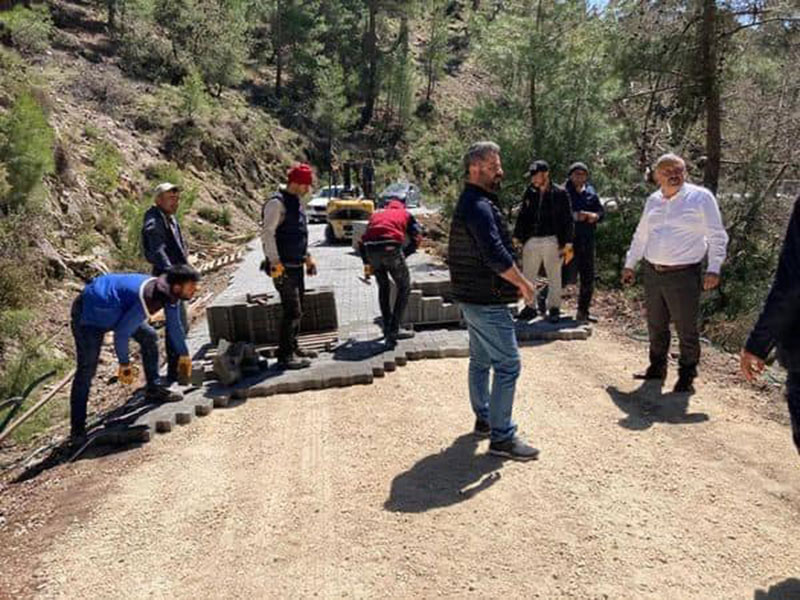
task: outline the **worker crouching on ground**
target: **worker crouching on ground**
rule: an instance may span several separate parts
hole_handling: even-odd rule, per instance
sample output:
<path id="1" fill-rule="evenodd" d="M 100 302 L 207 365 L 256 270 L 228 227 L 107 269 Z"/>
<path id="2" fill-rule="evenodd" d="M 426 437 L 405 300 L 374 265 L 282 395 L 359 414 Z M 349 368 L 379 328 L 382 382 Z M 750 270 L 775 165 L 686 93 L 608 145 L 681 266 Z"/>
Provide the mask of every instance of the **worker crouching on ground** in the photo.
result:
<path id="1" fill-rule="evenodd" d="M 85 438 L 87 405 L 91 382 L 95 375 L 105 333 L 114 331 L 114 347 L 119 362 L 118 377 L 120 383 L 131 385 L 137 381 L 138 369 L 130 362 L 128 345 L 130 337 L 139 342 L 146 380 L 145 399 L 151 402 L 179 401 L 182 396 L 159 384 L 159 360 L 156 331 L 147 323 L 148 317 L 163 309 L 166 317 L 166 329 L 172 345 L 179 353 L 178 378 L 187 382 L 191 375 L 191 360 L 187 346 L 178 303 L 193 298 L 200 278 L 199 273 L 187 265 L 179 265 L 169 269 L 167 273 L 157 277 L 134 273 L 102 275 L 92 280 L 72 304 L 71 325 L 76 347 L 77 365 L 70 396 L 71 426 L 71 439 L 78 444 Z"/>
<path id="2" fill-rule="evenodd" d="M 372 215 L 359 245 L 367 280 L 373 273 L 378 283 L 383 332 L 386 343 L 393 346 L 398 340 L 412 338 L 415 333 L 400 328 L 408 302 L 411 288 L 410 276 L 405 258 L 414 252 L 421 241 L 422 228 L 406 208 L 404 201 L 393 198 L 384 209 Z M 397 291 L 393 308 L 391 305 L 391 291 L 390 278 L 394 281 Z M 407 235 L 410 242 L 405 244 Z"/>
<path id="3" fill-rule="evenodd" d="M 299 348 L 297 338 L 301 322 L 305 289 L 304 268 L 309 276 L 316 276 L 317 268 L 313 259 L 308 253 L 308 232 L 307 217 L 300 199 L 309 194 L 313 183 L 313 171 L 308 164 L 298 164 L 289 171 L 287 186 L 272 195 L 264 205 L 262 213 L 262 242 L 265 259 L 264 267 L 280 296 L 283 313 L 280 328 L 278 355 L 279 368 L 295 370 L 310 367 L 309 359 L 317 356 L 316 352 Z"/>

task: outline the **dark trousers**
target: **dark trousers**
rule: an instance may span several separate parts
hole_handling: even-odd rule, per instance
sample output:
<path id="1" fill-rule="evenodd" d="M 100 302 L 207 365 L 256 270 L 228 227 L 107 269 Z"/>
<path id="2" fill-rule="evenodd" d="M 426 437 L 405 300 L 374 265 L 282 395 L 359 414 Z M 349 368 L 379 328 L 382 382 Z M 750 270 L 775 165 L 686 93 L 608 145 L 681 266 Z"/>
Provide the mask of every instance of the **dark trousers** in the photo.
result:
<path id="1" fill-rule="evenodd" d="M 793 439 L 795 445 L 800 453 L 800 371 L 789 371 L 787 381 L 787 397 L 788 407 L 791 419 Z"/>
<path id="2" fill-rule="evenodd" d="M 82 297 L 78 296 L 72 305 L 71 318 L 71 327 L 76 347 L 76 371 L 72 384 L 70 398 L 71 435 L 82 435 L 85 431 L 87 408 L 91 382 L 96 373 L 102 345 L 106 330 L 80 324 L 80 317 L 82 309 Z M 143 364 L 148 388 L 158 383 L 158 337 L 156 331 L 145 322 L 134 332 L 133 337 L 140 345 Z"/>
<path id="3" fill-rule="evenodd" d="M 650 364 L 659 368 L 666 367 L 670 343 L 670 322 L 674 322 L 678 336 L 680 352 L 679 365 L 681 374 L 695 376 L 700 356 L 700 346 L 698 322 L 700 297 L 702 289 L 702 269 L 700 263 L 678 271 L 658 272 L 651 264 L 644 262 L 644 286 L 650 349 Z"/>
<path id="4" fill-rule="evenodd" d="M 579 284 L 578 307 L 578 311 L 588 313 L 590 308 L 593 295 L 596 275 L 595 266 L 595 240 L 594 235 L 583 238 L 576 238 L 574 245 L 575 255 L 573 262 L 569 267 L 576 273 L 580 280 Z M 574 281 L 574 274 L 572 278 Z"/>
<path id="5" fill-rule="evenodd" d="M 298 267 L 286 267 L 285 276 L 273 281 L 280 296 L 282 308 L 282 316 L 279 335 L 279 346 L 277 355 L 279 360 L 290 360 L 298 346 L 297 339 L 303 312 L 303 298 L 305 290 L 304 281 L 304 271 L 302 266 Z"/>
<path id="6" fill-rule="evenodd" d="M 178 377 L 177 365 L 180 354 L 172 345 L 169 335 L 165 335 L 165 344 L 167 360 L 167 376 L 169 380 L 177 381 Z M 189 325 L 188 315 L 185 301 L 181 300 L 179 303 L 180 316 L 183 327 L 184 334 L 188 333 Z"/>
<path id="7" fill-rule="evenodd" d="M 409 299 L 411 289 L 409 272 L 402 249 L 402 244 L 365 244 L 367 257 L 378 283 L 380 308 L 383 321 L 384 334 L 395 334 L 399 331 Z M 397 293 L 393 308 L 391 304 L 391 289 L 390 278 L 393 280 L 397 289 Z"/>

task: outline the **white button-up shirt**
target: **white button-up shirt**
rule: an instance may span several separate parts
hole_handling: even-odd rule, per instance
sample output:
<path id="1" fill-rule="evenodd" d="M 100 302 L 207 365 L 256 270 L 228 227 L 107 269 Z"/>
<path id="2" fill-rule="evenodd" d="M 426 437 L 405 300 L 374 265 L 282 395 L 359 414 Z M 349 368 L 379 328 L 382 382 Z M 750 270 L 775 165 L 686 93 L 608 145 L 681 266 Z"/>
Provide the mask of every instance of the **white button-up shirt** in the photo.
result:
<path id="1" fill-rule="evenodd" d="M 642 257 L 652 264 L 674 266 L 700 263 L 708 253 L 708 273 L 719 274 L 726 255 L 728 236 L 724 228 L 716 199 L 710 190 L 686 182 L 672 198 L 666 199 L 660 190 L 654 193 L 648 198 L 628 252 L 625 267 L 633 269 Z"/>

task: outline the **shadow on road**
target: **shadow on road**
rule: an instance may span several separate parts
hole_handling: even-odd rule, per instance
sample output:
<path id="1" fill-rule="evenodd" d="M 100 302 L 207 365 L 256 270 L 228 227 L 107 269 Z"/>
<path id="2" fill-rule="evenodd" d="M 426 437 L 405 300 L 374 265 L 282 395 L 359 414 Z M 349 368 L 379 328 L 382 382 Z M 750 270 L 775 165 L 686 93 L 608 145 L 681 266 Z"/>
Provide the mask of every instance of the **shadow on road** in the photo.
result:
<path id="1" fill-rule="evenodd" d="M 768 590 L 756 590 L 754 594 L 754 600 L 800 600 L 800 579 L 794 578 L 789 578 L 777 584 L 770 586 Z"/>
<path id="2" fill-rule="evenodd" d="M 361 341 L 351 339 L 340 345 L 334 350 L 333 357 L 336 361 L 358 362 L 366 360 L 388 351 L 389 348 L 381 336 L 373 340 Z"/>
<path id="3" fill-rule="evenodd" d="M 410 469 L 395 477 L 392 483 L 389 497 L 384 504 L 385 509 L 392 512 L 417 513 L 453 505 L 469 499 L 492 486 L 500 479 L 500 473 L 496 471 L 503 465 L 503 459 L 487 454 L 475 454 L 480 439 L 469 433 L 458 437 L 450 447 L 438 453 L 423 458 Z"/>
<path id="4" fill-rule="evenodd" d="M 709 416 L 703 412 L 689 413 L 689 404 L 690 394 L 662 393 L 662 382 L 657 380 L 644 381 L 639 388 L 630 392 L 624 392 L 613 386 L 605 388 L 614 403 L 627 416 L 619 421 L 619 425 L 627 429 L 635 431 L 641 431 L 649 429 L 654 423 L 679 424 L 692 424 L 701 423 L 709 420 Z"/>

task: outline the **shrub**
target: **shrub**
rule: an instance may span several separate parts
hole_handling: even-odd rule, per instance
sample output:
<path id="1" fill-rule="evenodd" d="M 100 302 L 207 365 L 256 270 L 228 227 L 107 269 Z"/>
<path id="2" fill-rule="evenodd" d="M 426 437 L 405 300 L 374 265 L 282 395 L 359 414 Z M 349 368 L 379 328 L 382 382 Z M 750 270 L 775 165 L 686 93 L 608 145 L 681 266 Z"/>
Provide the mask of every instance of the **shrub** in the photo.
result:
<path id="1" fill-rule="evenodd" d="M 50 47 L 49 40 L 53 30 L 53 24 L 47 5 L 35 5 L 30 8 L 19 5 L 6 12 L 0 12 L 0 21 L 9 31 L 12 45 L 24 54 L 41 54 Z"/>
<path id="2" fill-rule="evenodd" d="M 0 117 L 0 162 L 6 165 L 7 173 L 6 180 L 10 189 L 4 196 L 0 196 L 0 211 L 7 213 L 25 205 L 46 174 L 52 173 L 54 169 L 53 149 L 54 134 L 40 105 L 28 90 L 18 96 L 11 110 L 4 117 Z"/>
<path id="3" fill-rule="evenodd" d="M 125 30 L 120 40 L 120 64 L 123 70 L 132 75 L 151 81 L 179 82 L 186 73 L 186 69 L 177 60 L 168 41 L 158 34 L 151 25 L 142 20 L 135 20 Z"/>
<path id="4" fill-rule="evenodd" d="M 123 223 L 122 229 L 123 233 L 120 245 L 115 253 L 115 257 L 121 268 L 136 271 L 149 271 L 149 267 L 144 259 L 141 244 L 141 233 L 144 215 L 151 205 L 147 198 L 139 199 L 134 197 L 130 197 L 123 203 L 121 212 Z"/>
<path id="5" fill-rule="evenodd" d="M 100 141 L 95 146 L 92 156 L 93 167 L 88 176 L 89 183 L 97 190 L 106 194 L 111 194 L 116 191 L 119 184 L 120 174 L 123 163 L 122 157 L 118 150 L 109 141 Z"/>
<path id="6" fill-rule="evenodd" d="M 193 69 L 184 77 L 180 92 L 182 103 L 181 104 L 180 113 L 182 117 L 191 119 L 202 115 L 208 106 L 208 100 L 202 76 L 197 69 Z"/>
<path id="7" fill-rule="evenodd" d="M 232 217 L 230 209 L 226 207 L 219 209 L 208 207 L 203 207 L 198 209 L 197 213 L 199 217 L 207 221 L 228 228 L 232 223 Z"/>
<path id="8" fill-rule="evenodd" d="M 196 222 L 191 222 L 188 229 L 191 236 L 200 242 L 211 243 L 215 242 L 218 238 L 217 232 L 211 226 Z"/>
<path id="9" fill-rule="evenodd" d="M 6 309 L 17 309 L 26 306 L 32 291 L 39 283 L 35 270 L 28 262 L 4 257 L 0 257 L 0 305 Z"/>

